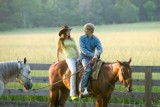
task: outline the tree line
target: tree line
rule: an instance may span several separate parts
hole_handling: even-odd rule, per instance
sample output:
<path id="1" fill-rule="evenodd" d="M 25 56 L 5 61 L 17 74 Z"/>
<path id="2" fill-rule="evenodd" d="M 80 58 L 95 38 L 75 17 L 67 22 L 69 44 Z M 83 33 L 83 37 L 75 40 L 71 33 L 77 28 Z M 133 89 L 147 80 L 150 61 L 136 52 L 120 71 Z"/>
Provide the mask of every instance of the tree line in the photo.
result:
<path id="1" fill-rule="evenodd" d="M 90 22 L 100 25 L 101 24 L 106 24 L 125 23 L 129 23 L 145 21 L 159 21 L 160 19 L 160 0 L 0 0 L 0 31 L 16 29 L 21 28 L 47 27 L 52 27 L 59 26 L 63 24 L 66 24 L 71 26 L 82 25 L 85 23 Z"/>

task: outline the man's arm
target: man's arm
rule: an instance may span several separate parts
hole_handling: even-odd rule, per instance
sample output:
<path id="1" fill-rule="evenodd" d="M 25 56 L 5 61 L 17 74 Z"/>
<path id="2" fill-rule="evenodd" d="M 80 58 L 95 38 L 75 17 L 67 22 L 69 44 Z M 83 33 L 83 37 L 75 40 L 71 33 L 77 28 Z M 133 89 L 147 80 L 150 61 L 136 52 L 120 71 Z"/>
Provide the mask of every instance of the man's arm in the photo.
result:
<path id="1" fill-rule="evenodd" d="M 95 54 L 98 58 L 99 58 L 103 51 L 103 49 L 100 41 L 97 37 L 97 44 L 96 48 L 97 50 Z"/>

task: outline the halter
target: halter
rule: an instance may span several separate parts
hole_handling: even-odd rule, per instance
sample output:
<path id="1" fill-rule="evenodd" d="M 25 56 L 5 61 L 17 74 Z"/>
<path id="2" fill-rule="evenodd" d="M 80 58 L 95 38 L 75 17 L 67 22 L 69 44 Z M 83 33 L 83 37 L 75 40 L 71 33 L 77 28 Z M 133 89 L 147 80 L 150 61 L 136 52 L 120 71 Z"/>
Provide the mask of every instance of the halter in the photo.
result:
<path id="1" fill-rule="evenodd" d="M 122 81 L 124 85 L 127 81 L 131 81 L 133 79 L 131 78 L 127 78 L 126 80 L 126 75 L 125 77 L 124 72 L 123 74 L 121 69 L 122 77 L 123 75 L 123 80 Z M 128 75 L 130 71 L 129 72 L 129 67 L 127 67 L 124 65 L 127 69 L 127 71 Z"/>
<path id="2" fill-rule="evenodd" d="M 17 62 L 20 64 L 20 69 L 19 67 L 20 72 L 17 76 L 16 80 L 23 86 L 24 86 L 24 82 L 20 79 L 21 76 L 25 77 L 27 80 L 27 82 L 31 80 L 31 79 L 25 76 L 25 74 L 24 76 L 22 71 L 23 67 L 22 62 L 20 61 Z"/>

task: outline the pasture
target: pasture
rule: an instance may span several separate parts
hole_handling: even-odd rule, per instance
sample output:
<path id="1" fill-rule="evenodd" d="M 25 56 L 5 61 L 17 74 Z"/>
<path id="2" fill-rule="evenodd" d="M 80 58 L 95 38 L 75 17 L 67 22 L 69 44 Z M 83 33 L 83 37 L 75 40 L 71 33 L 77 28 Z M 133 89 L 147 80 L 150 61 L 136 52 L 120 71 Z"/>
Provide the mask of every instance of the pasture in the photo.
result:
<path id="1" fill-rule="evenodd" d="M 101 54 L 101 59 L 107 62 L 113 62 L 117 60 L 124 61 L 122 60 L 127 60 L 132 56 L 132 61 L 131 65 L 159 66 L 160 64 L 160 22 L 154 22 L 150 23 L 136 23 L 130 24 L 108 25 L 104 25 L 96 26 L 95 34 L 100 38 L 104 50 L 102 56 Z M 38 29 L 20 30 L 16 30 L 8 32 L 0 32 L 0 61 L 6 61 L 15 60 L 18 58 L 22 59 L 27 56 L 28 63 L 44 63 L 50 64 L 56 61 L 56 42 L 58 38 L 58 34 L 59 28 L 40 28 Z M 16 96 L 1 96 L 0 100 L 7 100 L 30 101 L 48 101 L 48 97 L 40 97 Z M 79 49 L 79 44 L 78 42 L 79 36 L 83 34 L 83 26 L 74 26 L 71 33 L 77 43 Z M 115 99 L 117 98 L 111 100 L 111 102 L 128 103 L 135 103 L 144 104 L 143 100 L 139 100 L 131 101 L 128 99 Z M 32 76 L 48 76 L 48 71 L 44 71 L 40 72 L 32 70 Z M 18 88 L 22 88 L 21 84 L 15 83 L 10 83 L 5 87 L 10 88 L 14 87 Z M 137 73 L 139 74 L 134 73 L 132 77 L 139 79 L 144 78 L 144 74 Z M 144 87 L 140 86 L 134 86 L 134 91 L 144 91 Z M 41 84 L 35 83 L 33 87 L 34 88 L 42 87 L 48 84 Z M 125 91 L 123 86 L 117 84 L 116 88 L 120 91 Z M 159 79 L 159 73 L 153 74 L 153 79 Z M 152 91 L 159 92 L 160 88 L 155 86 Z M 160 100 L 156 100 L 152 103 L 160 104 Z M 93 101 L 92 99 L 88 98 L 84 101 Z M 65 58 L 61 54 L 61 59 Z"/>

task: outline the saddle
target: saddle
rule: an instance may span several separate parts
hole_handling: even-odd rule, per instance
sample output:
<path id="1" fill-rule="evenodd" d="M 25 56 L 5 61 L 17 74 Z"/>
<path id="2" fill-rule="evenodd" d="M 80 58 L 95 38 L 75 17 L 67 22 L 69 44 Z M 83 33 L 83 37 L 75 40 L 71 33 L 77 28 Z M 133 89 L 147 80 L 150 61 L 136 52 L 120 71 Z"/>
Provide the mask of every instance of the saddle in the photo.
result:
<path id="1" fill-rule="evenodd" d="M 91 74 L 90 78 L 93 80 L 97 80 L 98 78 L 99 72 L 101 67 L 104 62 L 100 60 L 99 60 L 93 65 L 92 66 Z M 81 63 L 82 62 L 77 61 L 77 74 L 81 73 L 79 72 L 84 72 L 84 69 Z M 68 67 L 65 73 L 65 75 L 68 76 L 66 77 L 71 76 L 71 72 Z M 80 75 L 80 77 L 81 77 L 81 76 Z"/>
<path id="2" fill-rule="evenodd" d="M 87 86 L 88 91 L 92 92 L 91 91 L 91 90 L 90 86 L 89 81 L 97 80 L 98 78 L 98 77 L 100 70 L 101 67 L 104 62 L 100 60 L 98 60 L 94 65 L 90 65 L 92 66 L 91 74 L 88 81 L 88 88 Z M 78 94 L 80 89 L 81 91 L 81 83 L 84 73 L 85 72 L 83 67 L 80 61 L 78 61 L 77 64 L 77 73 L 73 75 L 76 75 L 76 88 Z M 71 75 L 71 71 L 69 69 L 68 67 L 65 73 L 65 77 L 70 77 Z"/>

